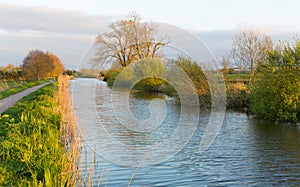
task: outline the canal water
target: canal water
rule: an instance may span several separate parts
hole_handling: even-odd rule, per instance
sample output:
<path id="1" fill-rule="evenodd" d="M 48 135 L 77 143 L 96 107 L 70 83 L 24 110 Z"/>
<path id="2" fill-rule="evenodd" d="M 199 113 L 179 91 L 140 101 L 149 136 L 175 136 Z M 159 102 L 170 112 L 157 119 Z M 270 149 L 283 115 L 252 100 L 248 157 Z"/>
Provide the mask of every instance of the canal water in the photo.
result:
<path id="1" fill-rule="evenodd" d="M 76 79 L 71 81 L 70 88 L 78 129 L 84 140 L 84 147 L 82 151 L 81 162 L 84 174 L 93 173 L 94 186 L 144 186 L 278 186 L 300 186 L 300 124 L 279 124 L 257 119 L 244 113 L 232 111 L 227 111 L 221 129 L 216 138 L 209 148 L 204 151 L 199 151 L 199 145 L 208 123 L 210 113 L 209 109 L 201 109 L 199 113 L 195 113 L 195 109 L 191 106 L 189 119 L 194 120 L 193 117 L 200 116 L 195 130 L 190 137 L 190 127 L 183 128 L 179 138 L 165 145 L 166 154 L 170 154 L 169 150 L 180 148 L 168 157 L 162 154 L 152 155 L 144 157 L 149 148 L 171 136 L 175 132 L 180 116 L 181 110 L 180 105 L 175 105 L 173 99 L 161 94 L 131 93 L 129 99 L 129 103 L 133 116 L 139 120 L 145 120 L 151 116 L 149 106 L 153 100 L 165 101 L 166 112 L 162 123 L 150 131 L 144 132 L 135 131 L 121 124 L 112 106 L 111 90 L 104 82 L 94 79 Z M 149 164 L 153 160 L 153 164 L 142 165 L 146 158 Z M 155 106 L 162 107 L 152 103 L 152 112 L 156 110 Z M 162 109 L 157 108 L 158 112 Z"/>

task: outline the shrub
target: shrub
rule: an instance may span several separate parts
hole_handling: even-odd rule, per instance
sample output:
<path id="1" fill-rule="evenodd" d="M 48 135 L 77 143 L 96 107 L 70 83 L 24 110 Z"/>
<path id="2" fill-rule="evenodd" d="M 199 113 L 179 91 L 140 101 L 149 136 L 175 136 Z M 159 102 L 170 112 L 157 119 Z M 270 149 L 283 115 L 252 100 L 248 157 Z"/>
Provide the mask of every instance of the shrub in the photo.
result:
<path id="1" fill-rule="evenodd" d="M 260 65 L 258 68 L 258 79 L 251 91 L 251 102 L 250 107 L 253 112 L 258 115 L 262 117 L 270 120 L 295 122 L 300 121 L 300 41 L 296 40 L 295 46 L 291 46 L 290 44 L 286 43 L 282 46 L 276 50 L 270 51 L 268 59 L 268 64 Z"/>
<path id="2" fill-rule="evenodd" d="M 210 94 L 210 91 L 208 82 L 200 66 L 194 61 L 192 61 L 192 59 L 180 56 L 173 62 L 175 63 L 185 71 L 194 84 L 194 85 L 197 90 L 198 95 L 205 95 Z"/>
<path id="3" fill-rule="evenodd" d="M 119 69 L 112 68 L 108 70 L 103 73 L 108 86 L 113 86 L 113 85 L 115 81 L 115 80 L 119 74 L 123 69 L 124 68 L 117 68 Z"/>

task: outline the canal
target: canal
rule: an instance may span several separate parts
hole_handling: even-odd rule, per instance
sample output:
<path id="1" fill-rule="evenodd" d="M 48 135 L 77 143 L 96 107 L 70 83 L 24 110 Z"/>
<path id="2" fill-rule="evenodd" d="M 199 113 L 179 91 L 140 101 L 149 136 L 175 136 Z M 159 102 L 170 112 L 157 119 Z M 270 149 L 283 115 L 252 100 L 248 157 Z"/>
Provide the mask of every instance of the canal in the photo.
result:
<path id="1" fill-rule="evenodd" d="M 160 104 L 151 103 L 154 100 L 164 101 L 166 110 L 162 122 L 154 128 L 145 132 L 133 130 L 120 123 L 112 105 L 111 90 L 104 82 L 94 79 L 76 79 L 71 81 L 70 90 L 73 101 L 73 106 L 76 117 L 78 129 L 84 140 L 81 159 L 82 167 L 88 168 L 93 165 L 93 170 L 86 169 L 85 173 L 93 173 L 94 179 L 94 186 L 127 186 L 129 181 L 130 186 L 263 186 L 296 186 L 300 184 L 300 125 L 280 124 L 257 119 L 244 113 L 233 111 L 226 111 L 222 127 L 214 141 L 209 148 L 204 151 L 199 151 L 199 144 L 207 126 L 210 114 L 210 109 L 200 109 L 200 113 L 191 106 L 189 116 L 186 120 L 193 120 L 199 115 L 199 121 L 192 135 L 188 125 L 181 130 L 180 137 L 163 145 L 167 157 L 160 150 L 160 154 L 151 154 L 151 147 L 171 136 L 175 131 L 180 118 L 181 107 L 175 104 L 173 99 L 161 94 L 135 93 L 130 94 L 129 101 L 130 108 L 134 117 L 139 120 L 146 120 L 151 114 L 149 107 L 150 103 L 153 111 L 161 113 Z M 177 148 L 176 152 L 169 151 Z"/>

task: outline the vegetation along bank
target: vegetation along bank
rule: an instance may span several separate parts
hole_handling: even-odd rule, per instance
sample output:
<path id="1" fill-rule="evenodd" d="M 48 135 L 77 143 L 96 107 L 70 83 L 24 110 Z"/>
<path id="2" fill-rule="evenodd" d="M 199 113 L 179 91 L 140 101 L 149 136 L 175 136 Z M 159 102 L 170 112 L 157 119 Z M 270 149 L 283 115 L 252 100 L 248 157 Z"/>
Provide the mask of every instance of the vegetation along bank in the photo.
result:
<path id="1" fill-rule="evenodd" d="M 0 186 L 67 186 L 76 184 L 76 159 L 78 159 L 78 150 L 75 131 L 75 123 L 68 100 L 67 81 L 60 77 L 57 81 L 52 83 L 44 87 L 37 91 L 32 93 L 20 100 L 17 104 L 6 111 L 0 117 L 0 149 L 2 150 L 0 153 Z"/>

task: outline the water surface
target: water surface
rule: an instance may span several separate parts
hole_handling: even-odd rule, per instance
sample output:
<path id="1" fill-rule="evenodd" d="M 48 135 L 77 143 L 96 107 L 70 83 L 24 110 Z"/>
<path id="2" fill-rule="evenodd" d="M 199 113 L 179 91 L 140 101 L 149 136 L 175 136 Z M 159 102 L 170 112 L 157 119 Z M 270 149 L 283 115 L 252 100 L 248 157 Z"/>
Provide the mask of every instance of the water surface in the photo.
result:
<path id="1" fill-rule="evenodd" d="M 243 113 L 227 111 L 223 125 L 217 137 L 211 146 L 204 152 L 199 152 L 199 144 L 209 118 L 209 110 L 201 109 L 199 122 L 194 134 L 185 147 L 170 159 L 162 163 L 137 169 L 124 165 L 117 164 L 126 160 L 138 163 L 141 155 L 134 149 L 141 150 L 148 146 L 154 145 L 173 133 L 179 120 L 181 110 L 179 105 L 175 105 L 172 99 L 160 94 L 134 93 L 130 95 L 130 107 L 135 117 L 139 119 L 147 119 L 150 115 L 148 106 L 152 99 L 158 98 L 166 101 L 167 113 L 162 124 L 152 132 L 137 132 L 129 129 L 120 124 L 111 107 L 111 90 L 103 82 L 93 79 L 75 79 L 71 84 L 70 91 L 73 96 L 73 103 L 79 129 L 86 142 L 83 152 L 82 159 L 90 164 L 96 162 L 95 171 L 97 184 L 111 186 L 127 186 L 133 172 L 135 174 L 130 186 L 295 186 L 300 185 L 300 134 L 299 125 L 279 124 L 256 119 Z M 107 140 L 107 134 L 130 148 L 130 154 L 117 150 L 113 150 L 112 142 Z M 91 159 L 91 148 L 96 150 L 97 155 L 95 159 Z M 196 115 L 191 106 L 189 119 Z M 173 144 L 184 143 L 179 140 Z M 105 152 L 99 153 L 102 148 Z M 118 163 L 112 162 L 110 160 L 118 161 Z M 185 131 L 182 131 L 183 139 Z"/>

